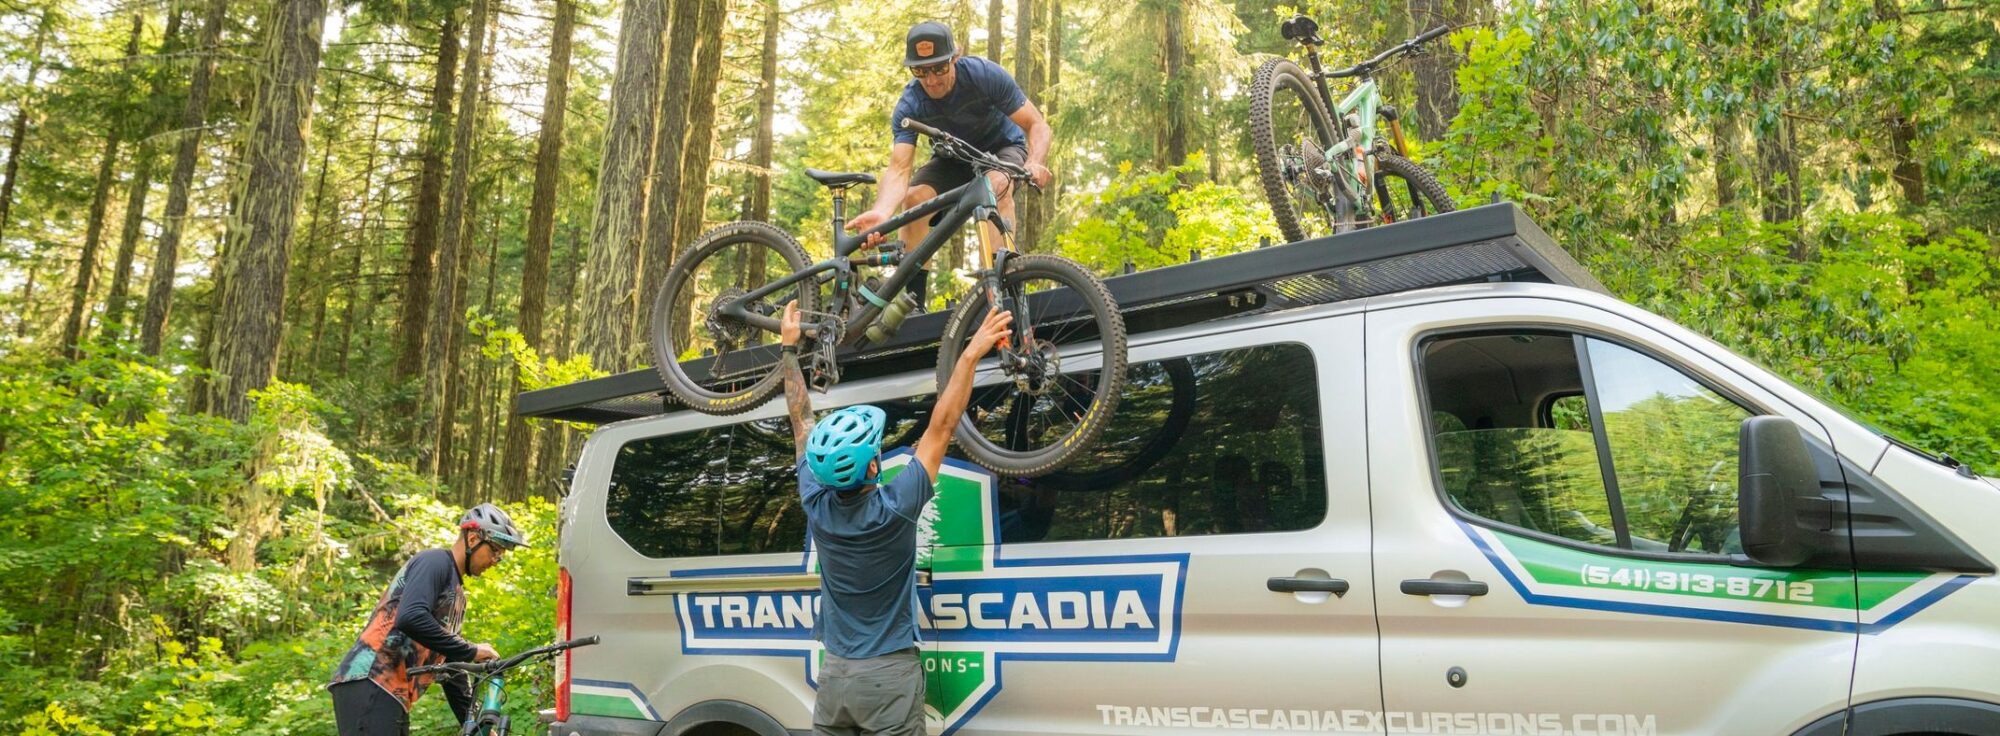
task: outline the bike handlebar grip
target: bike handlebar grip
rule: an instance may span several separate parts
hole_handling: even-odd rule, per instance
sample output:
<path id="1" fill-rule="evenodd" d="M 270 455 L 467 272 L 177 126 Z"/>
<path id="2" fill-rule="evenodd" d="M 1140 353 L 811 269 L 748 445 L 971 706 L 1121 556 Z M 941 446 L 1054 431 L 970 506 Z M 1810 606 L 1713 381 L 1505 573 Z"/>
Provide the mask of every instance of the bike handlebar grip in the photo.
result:
<path id="1" fill-rule="evenodd" d="M 600 643 L 600 637 L 596 635 L 591 635 L 562 642 L 555 647 L 559 649 L 566 649 L 594 645 Z"/>
<path id="2" fill-rule="evenodd" d="M 1450 25 L 1442 25 L 1418 36 L 1412 40 L 1412 44 L 1422 44 L 1443 35 L 1449 33 L 1452 29 Z"/>
<path id="3" fill-rule="evenodd" d="M 920 133 L 933 138 L 943 138 L 947 137 L 943 132 L 936 128 L 910 118 L 904 118 L 902 122 L 903 126 L 908 129 L 914 130 Z"/>

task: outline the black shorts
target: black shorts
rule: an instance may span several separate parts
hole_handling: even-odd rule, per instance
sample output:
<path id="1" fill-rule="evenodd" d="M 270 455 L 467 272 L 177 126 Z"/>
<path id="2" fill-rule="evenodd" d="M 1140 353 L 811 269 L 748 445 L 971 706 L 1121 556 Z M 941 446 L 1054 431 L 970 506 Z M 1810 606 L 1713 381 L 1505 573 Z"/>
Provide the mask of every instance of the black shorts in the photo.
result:
<path id="1" fill-rule="evenodd" d="M 920 185 L 928 185 L 939 195 L 972 181 L 973 170 L 970 165 L 957 159 L 934 155 L 914 173 L 909 186 L 913 188 Z M 1024 164 L 1026 159 L 1025 146 L 1010 145 L 992 153 L 1001 160 L 1018 165 Z"/>
<path id="2" fill-rule="evenodd" d="M 331 685 L 328 689 L 332 697 L 338 736 L 409 736 L 409 717 L 404 705 L 395 697 L 371 680 L 363 679 Z"/>

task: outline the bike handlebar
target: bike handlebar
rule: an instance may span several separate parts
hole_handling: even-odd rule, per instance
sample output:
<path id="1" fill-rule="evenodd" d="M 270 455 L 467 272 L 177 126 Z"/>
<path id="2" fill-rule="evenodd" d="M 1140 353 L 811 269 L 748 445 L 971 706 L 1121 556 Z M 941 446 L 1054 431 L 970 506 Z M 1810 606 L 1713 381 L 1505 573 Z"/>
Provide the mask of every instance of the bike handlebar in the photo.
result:
<path id="1" fill-rule="evenodd" d="M 1448 33 L 1453 29 L 1448 25 L 1443 25 L 1427 31 L 1386 50 L 1370 59 L 1346 68 L 1325 73 L 1325 77 L 1334 78 L 1352 77 L 1369 73 L 1385 62 L 1394 57 L 1415 52 L 1424 44 Z"/>
<path id="2" fill-rule="evenodd" d="M 534 657 L 559 653 L 566 650 L 600 643 L 600 636 L 593 635 L 574 639 L 522 652 L 508 658 L 483 662 L 447 662 L 436 665 L 422 666 L 409 669 L 408 674 L 425 674 L 443 672 L 455 674 L 493 674 L 510 669 Z"/>
<path id="3" fill-rule="evenodd" d="M 1025 167 L 1005 161 L 939 129 L 911 118 L 903 118 L 902 123 L 903 127 L 931 138 L 944 154 L 990 170 L 999 170 L 1013 180 L 1022 181 L 1039 188 Z"/>

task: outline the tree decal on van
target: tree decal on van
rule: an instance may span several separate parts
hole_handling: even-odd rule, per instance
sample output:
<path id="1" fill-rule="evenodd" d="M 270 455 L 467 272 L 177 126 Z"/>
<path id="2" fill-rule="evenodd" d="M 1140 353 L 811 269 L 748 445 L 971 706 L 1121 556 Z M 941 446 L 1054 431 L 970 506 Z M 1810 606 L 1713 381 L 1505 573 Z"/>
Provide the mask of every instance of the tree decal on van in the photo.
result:
<path id="1" fill-rule="evenodd" d="M 921 517 L 919 566 L 930 571 L 930 585 L 919 589 L 919 628 L 925 640 L 922 651 L 927 678 L 927 715 L 934 730 L 948 735 L 962 726 L 999 692 L 1007 660 L 1173 662 L 1179 641 L 1181 601 L 1188 561 L 1187 554 L 1015 559 L 1006 556 L 998 542 L 1004 515 L 996 512 L 996 478 L 981 467 L 947 458 L 936 484 L 936 496 Z M 811 633 L 819 601 L 815 591 L 726 592 L 676 595 L 683 653 L 694 655 L 757 655 L 801 657 L 808 682 L 816 687 L 822 649 Z M 882 477 L 885 481 L 906 470 L 914 456 L 905 448 L 883 457 Z M 798 571 L 816 570 L 815 553 L 809 549 Z M 701 576 L 733 571 L 683 570 L 675 576 Z"/>

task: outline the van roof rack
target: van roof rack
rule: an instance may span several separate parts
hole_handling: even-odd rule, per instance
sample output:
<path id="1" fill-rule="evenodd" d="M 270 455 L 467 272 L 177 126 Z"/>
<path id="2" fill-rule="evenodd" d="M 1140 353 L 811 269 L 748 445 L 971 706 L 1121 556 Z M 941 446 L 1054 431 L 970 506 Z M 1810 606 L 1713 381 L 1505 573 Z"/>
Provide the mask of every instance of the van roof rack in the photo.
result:
<path id="1" fill-rule="evenodd" d="M 1124 315 L 1129 335 L 1208 321 L 1446 285 L 1485 282 L 1535 282 L 1560 284 L 1609 293 L 1513 203 L 1498 203 L 1399 223 L 1111 277 L 1105 281 Z M 651 367 L 518 394 L 515 411 L 522 416 L 600 424 L 684 410 Z M 887 343 L 841 352 L 842 380 L 859 379 L 933 367 L 934 352 L 949 311 L 911 316 Z M 706 358 L 687 364 L 693 375 L 705 373 Z"/>

